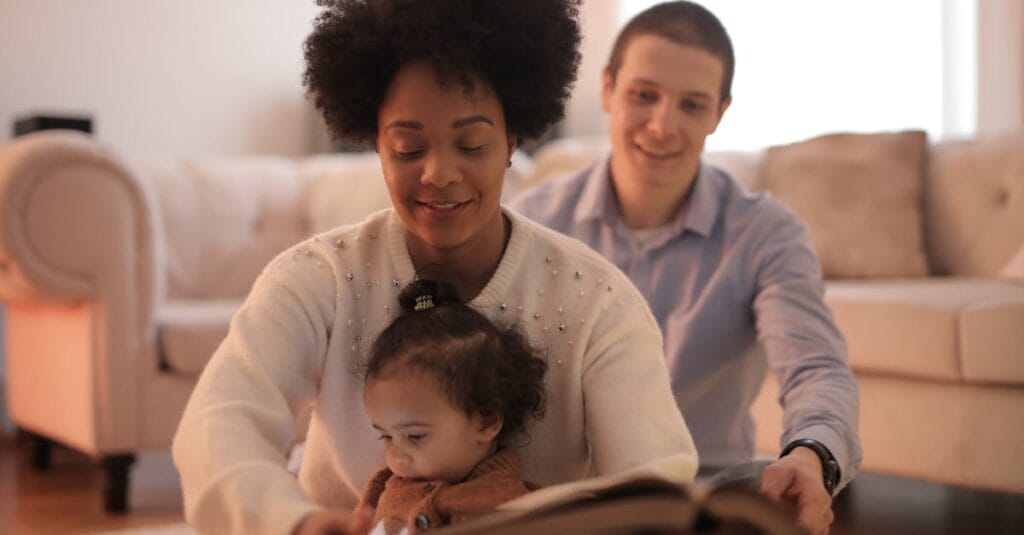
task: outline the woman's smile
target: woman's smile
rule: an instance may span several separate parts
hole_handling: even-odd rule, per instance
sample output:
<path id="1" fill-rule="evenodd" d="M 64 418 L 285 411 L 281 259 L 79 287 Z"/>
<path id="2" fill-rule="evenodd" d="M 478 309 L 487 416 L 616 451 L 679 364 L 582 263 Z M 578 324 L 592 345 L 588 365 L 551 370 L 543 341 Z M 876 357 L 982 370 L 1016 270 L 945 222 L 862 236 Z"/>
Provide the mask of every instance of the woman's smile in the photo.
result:
<path id="1" fill-rule="evenodd" d="M 444 201 L 422 200 L 416 202 L 417 206 L 429 217 L 442 218 L 452 218 L 457 217 L 466 211 L 471 204 L 471 201 Z"/>

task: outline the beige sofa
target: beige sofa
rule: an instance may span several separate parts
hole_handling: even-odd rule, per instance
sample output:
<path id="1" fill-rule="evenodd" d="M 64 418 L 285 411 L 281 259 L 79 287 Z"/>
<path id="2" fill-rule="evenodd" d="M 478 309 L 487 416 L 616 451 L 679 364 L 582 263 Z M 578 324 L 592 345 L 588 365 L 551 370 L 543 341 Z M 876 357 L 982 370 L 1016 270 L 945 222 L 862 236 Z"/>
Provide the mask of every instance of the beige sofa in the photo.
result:
<path id="1" fill-rule="evenodd" d="M 172 159 L 140 158 L 116 153 L 80 133 L 49 131 L 18 138 L 0 149 L 0 297 L 7 309 L 7 388 L 10 413 L 18 427 L 101 458 L 110 471 L 106 507 L 123 511 L 128 466 L 135 451 L 168 447 L 182 408 L 203 365 L 226 332 L 229 319 L 264 264 L 282 248 L 316 232 L 357 220 L 389 204 L 375 154 L 327 155 L 298 158 L 258 157 Z M 828 301 L 849 341 L 851 358 L 862 388 L 861 429 L 866 449 L 863 468 L 1024 493 L 1024 331 L 1024 285 L 996 276 L 1024 239 L 1024 136 L 989 141 L 929 145 L 917 201 L 923 208 L 924 246 L 931 275 L 899 279 L 835 280 L 828 282 Z M 586 163 L 602 150 L 601 141 L 563 140 L 544 147 L 532 158 L 517 154 L 506 180 L 506 195 Z M 771 151 L 709 155 L 755 188 Z M 766 452 L 777 448 L 779 417 L 771 401 L 771 380 L 755 410 L 761 432 L 758 445 Z"/>

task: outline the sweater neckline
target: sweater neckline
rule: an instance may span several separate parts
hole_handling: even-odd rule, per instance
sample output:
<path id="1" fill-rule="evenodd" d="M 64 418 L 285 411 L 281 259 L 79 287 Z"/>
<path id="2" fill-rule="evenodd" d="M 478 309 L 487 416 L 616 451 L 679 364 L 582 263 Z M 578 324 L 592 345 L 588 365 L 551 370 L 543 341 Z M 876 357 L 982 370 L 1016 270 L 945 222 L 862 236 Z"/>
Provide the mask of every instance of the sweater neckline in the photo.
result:
<path id="1" fill-rule="evenodd" d="M 469 305 L 479 309 L 499 305 L 503 296 L 507 295 L 515 272 L 519 269 L 527 249 L 530 235 L 527 228 L 529 224 L 516 214 L 502 206 L 502 213 L 510 222 L 510 236 L 504 252 L 494 273 L 477 296 L 470 301 Z M 405 225 L 393 209 L 387 219 L 390 253 L 394 261 L 398 278 L 407 284 L 416 279 L 416 272 L 408 248 L 405 236 Z"/>
<path id="2" fill-rule="evenodd" d="M 483 460 L 474 467 L 466 478 L 466 480 L 474 479 L 486 474 L 495 473 L 507 474 L 519 477 L 519 461 L 517 453 L 511 449 L 500 449 L 496 452 Z"/>

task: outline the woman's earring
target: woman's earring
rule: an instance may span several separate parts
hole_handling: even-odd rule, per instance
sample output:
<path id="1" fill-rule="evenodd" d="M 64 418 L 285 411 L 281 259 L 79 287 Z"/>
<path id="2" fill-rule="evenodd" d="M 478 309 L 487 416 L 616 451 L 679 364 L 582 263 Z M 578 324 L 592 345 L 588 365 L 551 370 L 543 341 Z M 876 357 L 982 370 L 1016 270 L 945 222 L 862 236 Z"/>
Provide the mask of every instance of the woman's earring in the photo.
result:
<path id="1" fill-rule="evenodd" d="M 512 162 L 510 158 L 507 163 L 507 168 L 511 168 Z"/>

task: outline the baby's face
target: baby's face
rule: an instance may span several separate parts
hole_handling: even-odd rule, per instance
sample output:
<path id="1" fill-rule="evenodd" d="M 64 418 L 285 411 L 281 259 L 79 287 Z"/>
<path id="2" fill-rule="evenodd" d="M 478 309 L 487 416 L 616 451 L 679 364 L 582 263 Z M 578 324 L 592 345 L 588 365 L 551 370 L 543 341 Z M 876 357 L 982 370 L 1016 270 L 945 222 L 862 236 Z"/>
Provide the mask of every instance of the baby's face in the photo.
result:
<path id="1" fill-rule="evenodd" d="M 494 442 L 501 423 L 487 422 L 477 416 L 470 417 L 449 402 L 437 380 L 425 373 L 398 373 L 387 377 L 368 380 L 363 393 L 365 410 L 384 444 L 387 467 L 395 474 L 403 477 L 426 480 L 445 480 L 451 483 L 461 482 L 477 464 L 493 452 Z"/>

